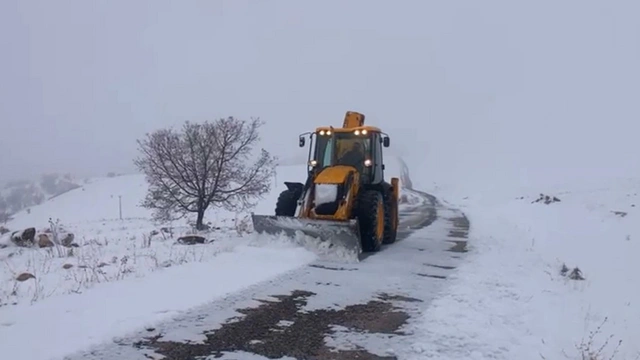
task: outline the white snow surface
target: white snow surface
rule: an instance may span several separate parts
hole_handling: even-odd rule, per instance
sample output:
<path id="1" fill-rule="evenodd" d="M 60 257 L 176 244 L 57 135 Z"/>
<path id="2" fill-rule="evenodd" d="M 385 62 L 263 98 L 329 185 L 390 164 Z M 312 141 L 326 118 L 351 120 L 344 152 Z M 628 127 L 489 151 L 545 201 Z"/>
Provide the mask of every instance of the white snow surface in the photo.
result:
<path id="1" fill-rule="evenodd" d="M 315 254 L 281 241 L 257 242 L 254 236 L 246 233 L 244 226 L 250 227 L 249 213 L 235 214 L 213 208 L 207 213 L 206 220 L 215 230 L 202 234 L 209 241 L 205 244 L 185 245 L 176 243 L 177 237 L 194 232 L 188 224 L 190 219 L 169 224 L 157 224 L 152 221 L 150 211 L 139 206 L 146 192 L 146 183 L 143 175 L 129 175 L 113 178 L 98 178 L 77 189 L 19 213 L 5 226 L 14 232 L 35 226 L 40 234 L 49 227 L 49 220 L 58 220 L 65 230 L 74 234 L 78 247 L 22 248 L 12 244 L 8 233 L 1 237 L 0 243 L 8 247 L 0 249 L 0 354 L 12 358 L 30 360 L 55 358 L 139 328 L 303 265 L 315 259 Z M 253 211 L 272 214 L 277 195 L 285 187 L 279 182 Z M 278 178 L 304 181 L 305 166 L 278 167 Z M 20 283 L 16 278 L 24 272 L 36 277 Z M 30 345 L 34 336 L 42 341 L 38 347 Z M 119 220 L 119 197 L 121 197 L 123 219 Z M 162 227 L 170 227 L 172 232 L 162 231 Z"/>
<path id="2" fill-rule="evenodd" d="M 427 308 L 422 324 L 414 329 L 421 339 L 412 346 L 415 353 L 412 359 L 436 358 L 447 359 L 610 359 L 637 359 L 640 355 L 640 289 L 635 278 L 640 270 L 637 255 L 640 251 L 639 201 L 640 179 L 603 179 L 555 187 L 546 185 L 526 190 L 505 188 L 502 192 L 461 194 L 450 191 L 445 196 L 467 214 L 471 223 L 468 259 L 449 278 L 448 288 Z M 564 263 L 569 270 L 578 267 L 586 280 L 573 280 L 560 274 Z M 561 200 L 548 204 L 534 202 L 540 195 L 540 190 Z M 591 351 L 598 356 L 581 357 Z"/>
<path id="3" fill-rule="evenodd" d="M 337 192 L 338 188 L 336 184 L 318 184 L 315 188 L 315 201 L 316 205 L 322 205 L 320 204 L 331 203 L 337 199 Z"/>
<path id="4" fill-rule="evenodd" d="M 215 230 L 201 234 L 208 240 L 206 244 L 188 245 L 175 243 L 179 236 L 192 233 L 192 218 L 167 224 L 159 224 L 152 221 L 150 211 L 139 206 L 145 195 L 147 186 L 143 175 L 126 175 L 113 178 L 96 178 L 81 187 L 19 213 L 5 226 L 13 232 L 34 226 L 42 234 L 56 220 L 64 230 L 73 233 L 78 247 L 22 248 L 11 244 L 9 232 L 0 238 L 0 261 L 0 354 L 4 357 L 28 360 L 55 359 L 135 330 L 169 318 L 191 308 L 308 264 L 322 254 L 322 249 L 312 252 L 293 242 L 272 237 L 264 238 L 251 234 L 249 213 L 235 214 L 212 208 L 204 218 Z M 284 181 L 305 181 L 307 165 L 279 166 L 272 189 L 252 211 L 261 214 L 272 214 Z M 388 175 L 399 174 L 400 166 L 390 158 Z M 28 273 L 35 277 L 22 282 L 17 280 L 18 275 Z M 34 338 L 40 343 L 37 347 L 31 345 Z M 119 214 L 122 201 L 122 220 Z M 168 233 L 161 228 L 171 228 Z"/>
<path id="5" fill-rule="evenodd" d="M 132 278 L 104 284 L 80 296 L 57 297 L 41 301 L 31 306 L 25 304 L 5 310 L 0 318 L 0 348 L 5 355 L 10 349 L 11 359 L 47 359 L 60 358 L 78 349 L 101 343 L 106 340 L 125 335 L 140 328 L 180 314 L 183 310 L 207 303 L 212 299 L 219 298 L 303 265 L 315 259 L 313 254 L 300 248 L 254 248 L 246 246 L 238 246 L 234 250 L 221 254 L 207 262 L 193 262 L 154 273 L 142 278 Z M 31 346 L 26 344 L 34 339 L 45 339 L 46 345 Z"/>
<path id="6" fill-rule="evenodd" d="M 414 187 L 435 194 L 442 201 L 465 212 L 471 222 L 467 259 L 447 277 L 446 283 L 418 320 L 414 319 L 409 326 L 415 340 L 402 359 L 532 359 L 581 358 L 580 345 L 590 343 L 590 333 L 595 332 L 589 351 L 597 352 L 602 347 L 601 358 L 634 359 L 640 354 L 640 346 L 636 340 L 640 330 L 640 290 L 634 277 L 640 268 L 635 258 L 640 251 L 640 228 L 636 219 L 640 179 L 603 178 L 552 185 L 548 178 L 536 187 L 495 186 L 489 191 L 456 188 L 445 183 L 431 184 L 411 167 Z M 20 214 L 8 227 L 14 229 L 29 226 L 45 227 L 49 217 L 60 218 L 66 229 L 75 233 L 79 245 L 70 255 L 67 248 L 23 249 L 11 246 L 0 251 L 2 281 L 0 293 L 0 355 L 22 359 L 54 359 L 130 333 L 195 307 L 304 266 L 316 259 L 319 255 L 273 237 L 263 238 L 238 232 L 236 222 L 244 216 L 217 211 L 209 214 L 207 221 L 222 228 L 208 235 L 214 243 L 190 246 L 175 244 L 175 237 L 189 229 L 184 223 L 172 224 L 176 231 L 173 237 L 162 233 L 145 246 L 146 234 L 162 225 L 151 223 L 147 210 L 134 206 L 144 193 L 144 178 L 138 175 L 98 180 Z M 275 188 L 254 211 L 271 214 L 283 181 L 303 181 L 305 166 L 280 167 Z M 573 280 L 560 273 L 564 263 L 570 271 L 578 266 L 586 280 Z M 37 278 L 18 283 L 14 278 L 21 272 L 32 272 Z M 123 194 L 124 221 L 117 218 L 117 196 Z M 541 192 L 561 200 L 548 204 L 536 202 Z M 389 161 L 390 174 L 400 174 L 400 165 Z M 61 269 L 66 263 L 74 265 L 71 269 Z M 359 294 L 342 294 L 355 299 Z M 31 345 L 38 338 L 38 347 Z"/>

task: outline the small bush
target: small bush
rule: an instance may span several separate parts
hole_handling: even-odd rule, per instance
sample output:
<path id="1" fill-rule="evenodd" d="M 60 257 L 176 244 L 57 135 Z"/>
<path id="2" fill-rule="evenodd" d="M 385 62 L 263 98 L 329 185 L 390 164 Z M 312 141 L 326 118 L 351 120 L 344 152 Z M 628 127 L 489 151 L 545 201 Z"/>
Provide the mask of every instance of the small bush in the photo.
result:
<path id="1" fill-rule="evenodd" d="M 595 331 L 591 331 L 587 340 L 583 338 L 580 344 L 576 346 L 577 350 L 579 351 L 581 360 L 612 360 L 618 352 L 620 347 L 622 343 L 622 340 L 619 340 L 613 352 L 610 357 L 605 357 L 604 353 L 604 349 L 608 346 L 609 342 L 613 337 L 613 335 L 610 335 L 601 346 L 596 348 L 594 343 L 595 341 L 595 337 L 602 332 L 602 327 L 606 322 L 609 318 L 605 318 L 603 322 L 597 327 Z"/>

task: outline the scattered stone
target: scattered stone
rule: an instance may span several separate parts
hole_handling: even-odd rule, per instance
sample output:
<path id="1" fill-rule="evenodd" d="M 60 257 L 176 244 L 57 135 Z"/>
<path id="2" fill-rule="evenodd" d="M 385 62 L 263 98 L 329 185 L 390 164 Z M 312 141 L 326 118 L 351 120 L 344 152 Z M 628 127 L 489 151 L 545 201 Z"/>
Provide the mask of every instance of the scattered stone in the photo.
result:
<path id="1" fill-rule="evenodd" d="M 53 247 L 54 247 L 55 244 L 50 239 L 48 235 L 43 233 L 38 235 L 38 245 L 40 248 Z"/>
<path id="2" fill-rule="evenodd" d="M 72 268 L 74 266 L 71 264 L 67 263 L 63 265 L 62 268 L 67 270 Z"/>
<path id="3" fill-rule="evenodd" d="M 32 227 L 24 230 L 21 235 L 21 238 L 25 241 L 32 243 L 34 243 L 35 236 L 36 232 L 36 229 Z"/>
<path id="4" fill-rule="evenodd" d="M 535 200 L 531 203 L 537 203 L 542 202 L 547 205 L 556 202 L 560 202 L 561 200 L 555 196 L 551 196 L 547 195 L 541 193 L 538 199 Z"/>
<path id="5" fill-rule="evenodd" d="M 150 235 L 153 236 L 159 235 L 159 231 L 154 229 L 154 230 L 151 231 Z"/>
<path id="6" fill-rule="evenodd" d="M 627 216 L 628 213 L 627 212 L 619 211 L 611 211 L 613 214 L 618 216 L 623 217 Z"/>
<path id="7" fill-rule="evenodd" d="M 23 282 L 33 278 L 34 280 L 35 278 L 35 276 L 33 274 L 25 272 L 26 273 L 22 273 L 16 277 L 16 280 L 20 282 Z"/>
<path id="8" fill-rule="evenodd" d="M 0 226 L 0 235 L 3 235 L 9 232 L 11 231 L 7 228 L 3 226 Z"/>
<path id="9" fill-rule="evenodd" d="M 11 241 L 18 246 L 23 247 L 29 247 L 34 245 L 34 239 L 36 232 L 35 228 L 28 228 L 22 231 L 16 231 L 11 234 Z"/>
<path id="10" fill-rule="evenodd" d="M 73 242 L 75 237 L 73 233 L 67 233 L 67 234 L 61 241 L 61 245 L 68 247 L 72 246 Z"/>
<path id="11" fill-rule="evenodd" d="M 187 245 L 204 244 L 206 240 L 204 237 L 197 235 L 186 235 L 188 236 L 183 236 L 177 239 L 178 243 Z"/>

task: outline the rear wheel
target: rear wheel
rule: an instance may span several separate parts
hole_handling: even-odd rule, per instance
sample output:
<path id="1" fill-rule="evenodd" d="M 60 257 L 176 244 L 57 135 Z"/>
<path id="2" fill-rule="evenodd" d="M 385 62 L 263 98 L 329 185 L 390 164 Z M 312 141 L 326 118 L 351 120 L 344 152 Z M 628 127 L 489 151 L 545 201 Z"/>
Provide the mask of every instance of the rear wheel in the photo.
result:
<path id="1" fill-rule="evenodd" d="M 297 207 L 298 193 L 288 189 L 281 192 L 279 196 L 276 204 L 275 213 L 276 216 L 294 216 Z"/>
<path id="2" fill-rule="evenodd" d="M 384 231 L 384 237 L 383 244 L 391 244 L 395 242 L 397 237 L 398 215 L 398 208 L 397 203 L 394 204 L 393 194 L 391 190 L 385 192 L 384 201 L 385 210 Z"/>
<path id="3" fill-rule="evenodd" d="M 384 237 L 384 203 L 382 194 L 374 190 L 368 190 L 362 194 L 358 202 L 358 212 L 359 228 L 361 236 L 362 248 L 364 252 L 375 252 L 380 250 Z"/>

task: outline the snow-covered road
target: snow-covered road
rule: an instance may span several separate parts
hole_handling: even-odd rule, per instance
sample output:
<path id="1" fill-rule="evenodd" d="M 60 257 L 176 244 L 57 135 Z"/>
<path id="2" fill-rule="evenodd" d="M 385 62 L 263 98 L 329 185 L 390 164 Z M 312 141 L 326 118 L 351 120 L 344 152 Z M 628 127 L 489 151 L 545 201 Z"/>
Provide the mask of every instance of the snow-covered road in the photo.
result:
<path id="1" fill-rule="evenodd" d="M 412 335 L 420 317 L 446 281 L 447 275 L 461 262 L 465 252 L 469 223 L 464 214 L 440 203 L 433 196 L 408 189 L 415 204 L 404 209 L 397 242 L 370 256 L 358 264 L 340 264 L 318 261 L 199 308 L 195 308 L 175 320 L 142 331 L 132 336 L 79 353 L 65 359 L 202 359 L 209 358 L 238 359 L 287 358 L 310 359 L 391 359 L 412 355 L 412 346 L 417 340 Z M 204 279 L 201 286 L 215 286 Z"/>

